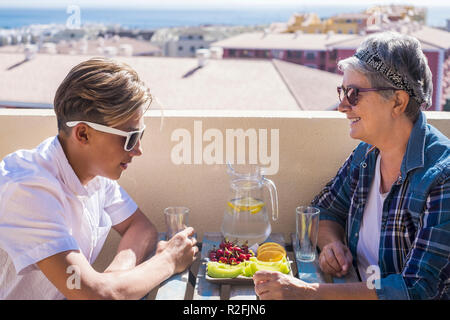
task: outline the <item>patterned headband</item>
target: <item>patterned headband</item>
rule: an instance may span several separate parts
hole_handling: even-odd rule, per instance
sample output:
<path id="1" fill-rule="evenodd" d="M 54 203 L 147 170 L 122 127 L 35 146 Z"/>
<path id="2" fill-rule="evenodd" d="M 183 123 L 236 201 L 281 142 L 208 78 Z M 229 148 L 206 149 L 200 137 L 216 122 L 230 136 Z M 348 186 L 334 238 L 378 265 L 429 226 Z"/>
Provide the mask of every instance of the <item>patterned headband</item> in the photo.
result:
<path id="1" fill-rule="evenodd" d="M 421 97 L 424 95 L 418 94 L 408 82 L 407 79 L 394 69 L 387 66 L 377 52 L 377 44 L 373 43 L 371 48 L 364 50 L 359 50 L 354 56 L 363 62 L 370 66 L 375 70 L 379 72 L 390 82 L 397 88 L 404 90 L 413 98 L 418 102 L 420 106 L 424 106 L 429 105 L 425 98 Z"/>

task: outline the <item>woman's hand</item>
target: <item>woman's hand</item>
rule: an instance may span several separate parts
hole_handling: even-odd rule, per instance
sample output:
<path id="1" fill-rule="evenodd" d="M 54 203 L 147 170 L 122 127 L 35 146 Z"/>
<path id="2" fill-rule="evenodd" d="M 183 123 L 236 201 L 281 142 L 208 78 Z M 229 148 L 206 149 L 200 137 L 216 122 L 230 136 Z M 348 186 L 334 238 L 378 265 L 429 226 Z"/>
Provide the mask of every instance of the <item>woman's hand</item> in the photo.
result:
<path id="1" fill-rule="evenodd" d="M 322 271 L 326 273 L 330 274 L 334 276 L 341 277 L 347 274 L 352 264 L 352 255 L 348 247 L 344 245 L 341 241 L 335 241 L 328 244 L 323 247 L 319 257 L 319 265 Z"/>
<path id="2" fill-rule="evenodd" d="M 317 288 L 316 284 L 307 283 L 289 275 L 284 274 L 280 272 L 262 270 L 256 272 L 253 277 L 253 279 L 255 286 L 255 292 L 261 300 L 280 300 L 309 299 L 315 299 Z"/>

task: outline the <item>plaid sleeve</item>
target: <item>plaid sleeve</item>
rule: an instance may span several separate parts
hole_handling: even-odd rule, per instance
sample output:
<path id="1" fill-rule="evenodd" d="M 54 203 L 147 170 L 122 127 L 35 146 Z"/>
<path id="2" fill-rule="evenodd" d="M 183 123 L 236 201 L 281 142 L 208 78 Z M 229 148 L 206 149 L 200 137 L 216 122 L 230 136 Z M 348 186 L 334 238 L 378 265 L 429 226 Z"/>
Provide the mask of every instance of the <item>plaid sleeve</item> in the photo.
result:
<path id="1" fill-rule="evenodd" d="M 338 171 L 336 176 L 331 181 L 327 183 L 323 190 L 315 197 L 310 206 L 320 209 L 320 220 L 330 220 L 338 222 L 344 229 L 350 207 L 351 195 L 351 186 L 355 184 L 352 180 L 351 171 L 351 165 L 356 148 Z"/>
<path id="2" fill-rule="evenodd" d="M 402 275 L 404 279 L 410 299 L 449 299 L 450 280 L 450 178 L 447 181 L 436 186 L 430 192 L 426 202 L 421 229 L 419 229 L 406 263 Z"/>

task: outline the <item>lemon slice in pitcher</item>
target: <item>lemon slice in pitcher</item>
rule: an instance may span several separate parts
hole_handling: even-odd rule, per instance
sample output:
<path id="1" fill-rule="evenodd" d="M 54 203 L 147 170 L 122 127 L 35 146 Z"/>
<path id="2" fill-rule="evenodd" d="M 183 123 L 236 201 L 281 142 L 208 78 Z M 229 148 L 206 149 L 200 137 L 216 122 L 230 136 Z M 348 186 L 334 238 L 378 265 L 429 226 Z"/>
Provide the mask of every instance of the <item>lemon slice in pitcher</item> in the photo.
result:
<path id="1" fill-rule="evenodd" d="M 238 212 L 244 211 L 248 211 L 252 214 L 256 214 L 257 213 L 265 206 L 264 202 L 258 199 L 256 199 L 252 197 L 246 197 L 244 198 L 234 199 L 228 202 L 228 206 L 229 206 L 233 209 Z"/>

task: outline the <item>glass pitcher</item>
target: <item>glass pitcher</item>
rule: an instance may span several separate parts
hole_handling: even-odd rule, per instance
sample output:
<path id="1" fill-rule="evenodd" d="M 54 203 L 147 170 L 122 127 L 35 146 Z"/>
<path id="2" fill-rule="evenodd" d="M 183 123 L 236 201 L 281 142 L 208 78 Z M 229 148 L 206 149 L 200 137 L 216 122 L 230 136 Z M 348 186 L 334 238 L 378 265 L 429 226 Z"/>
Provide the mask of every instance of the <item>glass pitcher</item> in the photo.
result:
<path id="1" fill-rule="evenodd" d="M 274 182 L 264 177 L 259 166 L 253 165 L 245 165 L 234 168 L 228 163 L 228 169 L 227 171 L 231 178 L 231 195 L 226 205 L 221 231 L 224 237 L 231 241 L 237 241 L 241 245 L 247 241 L 249 246 L 255 244 L 264 242 L 269 236 L 271 232 L 271 225 L 267 210 L 267 206 L 263 196 L 264 186 L 268 188 L 270 196 L 272 215 L 273 222 L 278 219 L 278 199 L 277 192 Z"/>

